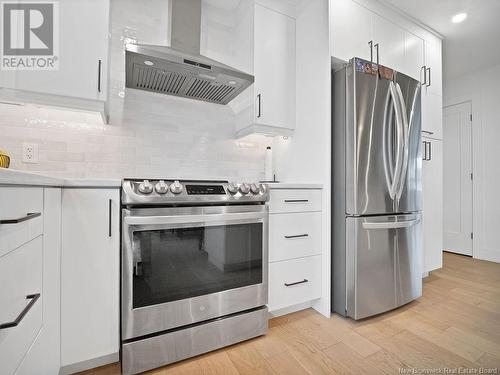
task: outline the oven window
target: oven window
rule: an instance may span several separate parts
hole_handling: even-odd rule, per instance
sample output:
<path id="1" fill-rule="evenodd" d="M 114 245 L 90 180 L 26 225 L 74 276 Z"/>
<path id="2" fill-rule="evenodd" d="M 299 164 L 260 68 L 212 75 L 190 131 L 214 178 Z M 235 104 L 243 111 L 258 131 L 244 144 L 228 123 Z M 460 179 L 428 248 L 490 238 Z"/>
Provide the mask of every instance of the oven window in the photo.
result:
<path id="1" fill-rule="evenodd" d="M 136 308 L 194 297 L 240 287 L 262 283 L 263 231 L 263 223 L 244 224 L 170 229 L 133 232 L 133 255 L 134 259 L 133 282 L 133 307 Z"/>

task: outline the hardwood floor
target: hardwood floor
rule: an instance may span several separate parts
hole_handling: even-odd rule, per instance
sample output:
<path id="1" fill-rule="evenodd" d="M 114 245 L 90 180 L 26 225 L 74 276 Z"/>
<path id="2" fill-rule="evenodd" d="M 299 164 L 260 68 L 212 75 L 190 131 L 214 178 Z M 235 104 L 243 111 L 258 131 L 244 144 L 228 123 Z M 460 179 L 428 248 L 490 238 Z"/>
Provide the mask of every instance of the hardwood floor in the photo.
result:
<path id="1" fill-rule="evenodd" d="M 335 315 L 328 319 L 309 309 L 271 320 L 268 334 L 261 337 L 152 371 L 147 374 L 232 374 L 236 375 L 259 374 L 401 374 L 400 369 L 469 368 L 497 368 L 495 374 L 500 373 L 500 264 L 475 260 L 467 257 L 445 253 L 443 269 L 432 272 L 424 281 L 423 297 L 397 310 L 358 322 Z M 119 364 L 115 364 L 88 371 L 81 374 L 111 375 L 120 374 Z"/>

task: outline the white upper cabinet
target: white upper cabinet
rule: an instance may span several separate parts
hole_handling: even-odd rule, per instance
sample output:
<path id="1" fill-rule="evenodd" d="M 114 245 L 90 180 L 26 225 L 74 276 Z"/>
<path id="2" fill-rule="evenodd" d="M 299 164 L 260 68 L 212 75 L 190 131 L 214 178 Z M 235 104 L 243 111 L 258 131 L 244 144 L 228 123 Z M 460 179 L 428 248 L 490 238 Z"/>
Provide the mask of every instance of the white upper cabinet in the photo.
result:
<path id="1" fill-rule="evenodd" d="M 442 96 L 442 41 L 437 36 L 429 35 L 425 42 L 425 66 L 426 70 L 425 83 L 425 93 L 429 93 Z"/>
<path id="2" fill-rule="evenodd" d="M 396 70 L 404 72 L 405 60 L 405 34 L 404 30 L 393 23 L 380 16 L 374 15 L 373 18 L 373 42 L 374 44 L 373 61 Z"/>
<path id="3" fill-rule="evenodd" d="M 330 25 L 331 30 L 330 49 L 332 56 L 348 62 L 352 57 L 358 57 L 367 60 L 371 59 L 371 50 L 369 42 L 372 41 L 372 19 L 373 13 L 367 9 L 357 4 L 350 0 L 337 0 L 332 2 L 333 6 Z"/>
<path id="4" fill-rule="evenodd" d="M 83 109 L 96 107 L 95 102 L 104 102 L 107 97 L 108 65 L 109 13 L 110 5 L 109 0 L 66 0 L 58 2 L 59 12 L 59 25 L 55 39 L 59 46 L 58 60 L 59 68 L 53 71 L 14 70 L 1 72 L 0 87 L 16 90 L 3 90 L 0 95 L 9 95 L 22 101 L 29 102 L 43 101 L 47 104 L 75 107 Z"/>
<path id="5" fill-rule="evenodd" d="M 331 0 L 330 45 L 331 56 L 348 62 L 352 57 L 359 57 L 392 68 L 410 76 L 420 81 L 423 74 L 424 56 L 424 40 L 395 23 L 383 16 L 351 0 Z"/>
<path id="6" fill-rule="evenodd" d="M 423 67 L 424 45 L 424 40 L 413 34 L 409 32 L 405 32 L 405 60 L 403 70 L 401 71 L 413 78 L 423 82 Z"/>
<path id="7" fill-rule="evenodd" d="M 255 8 L 255 31 L 254 64 L 255 83 L 254 88 L 255 101 L 254 110 L 254 123 L 269 128 L 271 133 L 283 130 L 293 130 L 295 126 L 296 82 L 295 48 L 296 44 L 295 35 L 295 19 L 256 3 Z"/>

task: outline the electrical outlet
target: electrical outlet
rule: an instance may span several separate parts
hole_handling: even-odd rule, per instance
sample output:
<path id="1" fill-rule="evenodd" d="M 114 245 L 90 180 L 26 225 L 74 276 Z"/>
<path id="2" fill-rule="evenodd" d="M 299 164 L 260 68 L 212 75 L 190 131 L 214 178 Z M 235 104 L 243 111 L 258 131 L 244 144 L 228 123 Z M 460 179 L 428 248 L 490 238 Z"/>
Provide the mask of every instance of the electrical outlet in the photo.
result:
<path id="1" fill-rule="evenodd" d="M 22 158 L 23 163 L 37 163 L 39 162 L 38 145 L 39 144 L 33 143 L 23 143 L 23 147 Z"/>

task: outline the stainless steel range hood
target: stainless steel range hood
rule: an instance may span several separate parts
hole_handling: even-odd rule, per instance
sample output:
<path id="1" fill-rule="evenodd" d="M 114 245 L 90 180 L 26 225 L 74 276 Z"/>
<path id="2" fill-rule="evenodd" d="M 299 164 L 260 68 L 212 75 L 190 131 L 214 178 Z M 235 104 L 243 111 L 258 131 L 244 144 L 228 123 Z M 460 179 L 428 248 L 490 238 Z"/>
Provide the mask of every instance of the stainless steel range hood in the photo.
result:
<path id="1" fill-rule="evenodd" d="M 171 7 L 171 47 L 135 44 L 126 44 L 126 87 L 199 100 L 221 104 L 228 103 L 254 82 L 253 76 L 201 55 L 200 54 L 201 18 L 201 0 L 172 0 Z"/>

